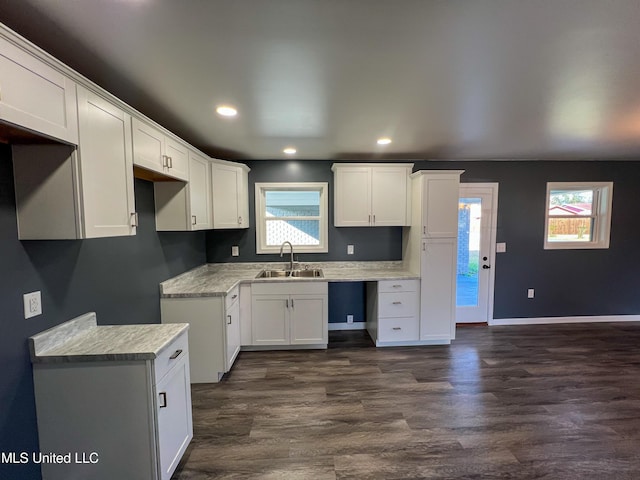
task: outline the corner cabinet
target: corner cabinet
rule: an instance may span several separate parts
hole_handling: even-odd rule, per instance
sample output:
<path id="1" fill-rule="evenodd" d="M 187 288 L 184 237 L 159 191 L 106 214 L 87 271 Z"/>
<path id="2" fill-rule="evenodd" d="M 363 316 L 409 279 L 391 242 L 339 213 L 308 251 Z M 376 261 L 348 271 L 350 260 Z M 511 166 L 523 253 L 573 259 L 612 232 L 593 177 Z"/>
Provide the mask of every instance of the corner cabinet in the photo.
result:
<path id="1" fill-rule="evenodd" d="M 187 181 L 189 177 L 188 159 L 188 148 L 183 144 L 173 139 L 155 127 L 137 118 L 133 118 L 132 126 L 134 165 L 175 179 Z"/>
<path id="2" fill-rule="evenodd" d="M 239 288 L 237 286 L 225 296 L 176 298 L 161 298 L 161 323 L 190 323 L 189 343 L 191 374 L 191 383 L 215 383 L 220 381 L 224 374 L 230 371 L 240 350 Z"/>
<path id="3" fill-rule="evenodd" d="M 37 48 L 27 47 L 26 42 L 20 46 L 3 37 L 4 27 L 0 24 L 0 121 L 74 145 L 78 143 L 78 132 L 75 83 L 69 78 L 53 68 L 35 55 Z"/>
<path id="4" fill-rule="evenodd" d="M 153 360 L 66 361 L 61 363 L 46 363 L 34 365 L 34 381 L 40 448 L 42 452 L 71 453 L 70 463 L 42 464 L 42 479 L 47 480 L 67 480 L 73 478 L 90 478 L 94 480 L 133 479 L 170 480 L 193 435 L 189 367 L 188 337 L 186 332 L 173 339 L 172 343 Z"/>
<path id="5" fill-rule="evenodd" d="M 188 152 L 190 177 L 189 182 L 170 181 L 160 182 L 154 182 L 156 222 L 156 231 L 190 231 L 206 229 L 210 229 L 212 225 L 211 212 L 211 186 L 209 174 L 210 164 L 208 159 L 192 151 Z"/>
<path id="6" fill-rule="evenodd" d="M 213 192 L 213 229 L 243 229 L 250 227 L 249 216 L 248 173 L 249 169 L 246 165 L 218 160 L 213 160 L 211 164 L 211 181 Z"/>
<path id="7" fill-rule="evenodd" d="M 64 145 L 13 145 L 13 156 L 19 239 L 77 239 L 135 235 L 137 224 L 133 180 L 131 129 L 131 116 L 100 96 L 78 85 L 79 144 L 77 149 Z"/>
<path id="8" fill-rule="evenodd" d="M 326 348 L 328 341 L 328 282 L 303 282 L 299 283 L 285 282 L 275 283 L 252 283 L 252 290 L 251 310 L 253 315 L 251 325 L 253 346 L 306 346 L 310 348 Z"/>
<path id="9" fill-rule="evenodd" d="M 377 226 L 405 226 L 410 225 L 410 191 L 409 176 L 412 170 L 413 164 L 335 164 L 331 167 L 334 174 L 334 225 L 338 227 Z"/>

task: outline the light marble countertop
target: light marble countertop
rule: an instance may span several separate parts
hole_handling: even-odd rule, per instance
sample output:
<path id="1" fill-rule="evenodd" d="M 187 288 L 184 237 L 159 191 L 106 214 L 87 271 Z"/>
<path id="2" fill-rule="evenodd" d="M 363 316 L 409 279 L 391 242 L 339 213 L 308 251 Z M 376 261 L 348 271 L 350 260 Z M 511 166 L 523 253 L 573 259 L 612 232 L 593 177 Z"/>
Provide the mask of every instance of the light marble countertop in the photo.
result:
<path id="1" fill-rule="evenodd" d="M 65 363 L 74 362 L 126 360 L 144 360 L 155 359 L 178 336 L 188 330 L 189 324 L 155 324 L 98 326 L 95 313 L 91 312 L 30 337 L 29 342 L 32 363 Z"/>
<path id="2" fill-rule="evenodd" d="M 240 283 L 271 282 L 303 282 L 307 281 L 348 282 L 390 280 L 419 279 L 419 275 L 403 269 L 402 261 L 373 261 L 369 262 L 300 262 L 293 268 L 323 269 L 324 278 L 255 278 L 264 269 L 284 269 L 288 266 L 288 262 L 269 263 L 234 263 L 206 264 L 161 283 L 160 288 L 161 297 L 167 298 L 219 296 L 224 296 Z"/>

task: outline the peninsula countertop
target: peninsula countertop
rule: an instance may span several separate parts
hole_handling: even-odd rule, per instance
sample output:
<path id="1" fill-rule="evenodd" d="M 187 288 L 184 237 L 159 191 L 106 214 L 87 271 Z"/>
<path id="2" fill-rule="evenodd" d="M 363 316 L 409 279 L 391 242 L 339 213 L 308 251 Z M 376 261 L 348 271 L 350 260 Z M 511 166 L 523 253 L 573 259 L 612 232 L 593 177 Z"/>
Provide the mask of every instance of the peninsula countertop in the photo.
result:
<path id="1" fill-rule="evenodd" d="M 30 337 L 29 342 L 32 363 L 60 363 L 122 360 L 144 360 L 155 359 L 177 337 L 189 329 L 189 324 L 154 324 L 98 326 L 95 313 L 91 312 Z"/>
<path id="2" fill-rule="evenodd" d="M 272 282 L 316 282 L 320 281 L 331 282 L 353 282 L 366 281 L 419 279 L 419 275 L 404 269 L 401 261 L 370 261 L 366 262 L 300 262 L 297 268 L 322 269 L 324 276 L 319 278 L 255 278 L 263 269 L 284 269 L 287 263 L 230 263 L 206 264 L 160 283 L 160 291 L 161 297 L 166 298 L 224 296 L 240 283 Z"/>

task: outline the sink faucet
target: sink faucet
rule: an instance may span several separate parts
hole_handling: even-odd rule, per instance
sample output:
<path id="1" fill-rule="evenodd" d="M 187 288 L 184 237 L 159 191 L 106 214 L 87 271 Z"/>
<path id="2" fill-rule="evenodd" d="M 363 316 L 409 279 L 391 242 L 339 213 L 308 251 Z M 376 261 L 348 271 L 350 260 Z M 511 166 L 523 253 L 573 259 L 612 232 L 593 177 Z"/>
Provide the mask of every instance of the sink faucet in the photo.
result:
<path id="1" fill-rule="evenodd" d="M 283 253 L 284 247 L 287 243 L 289 245 L 291 253 L 290 264 L 289 270 L 293 270 L 294 258 L 294 253 L 293 246 L 290 241 L 286 241 L 282 243 L 280 250 L 280 257 L 283 257 Z"/>

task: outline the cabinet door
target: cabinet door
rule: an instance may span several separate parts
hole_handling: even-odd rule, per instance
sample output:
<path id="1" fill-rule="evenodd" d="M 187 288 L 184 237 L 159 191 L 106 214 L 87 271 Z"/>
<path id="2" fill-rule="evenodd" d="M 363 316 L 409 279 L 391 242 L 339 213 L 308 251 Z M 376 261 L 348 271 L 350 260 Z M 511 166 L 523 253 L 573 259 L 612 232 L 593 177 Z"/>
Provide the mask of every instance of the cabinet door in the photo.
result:
<path id="1" fill-rule="evenodd" d="M 40 60 L 0 37 L 0 119 L 18 126 L 73 144 L 78 144 L 78 127 L 75 83 Z"/>
<path id="2" fill-rule="evenodd" d="M 455 314 L 457 243 L 455 238 L 422 240 L 421 264 L 420 335 L 420 340 L 449 340 L 455 338 Z"/>
<path id="3" fill-rule="evenodd" d="M 225 372 L 228 372 L 231 368 L 240 350 L 241 340 L 240 320 L 239 315 L 240 310 L 238 301 L 236 301 L 226 310 L 226 365 Z"/>
<path id="4" fill-rule="evenodd" d="M 367 167 L 345 167 L 343 168 L 338 168 L 335 173 L 334 218 L 334 226 L 369 226 L 372 222 L 371 199 L 371 168 Z"/>
<path id="5" fill-rule="evenodd" d="M 135 219 L 135 205 L 133 183 L 132 150 L 130 116 L 97 95 L 83 88 L 78 85 L 79 135 L 80 133 L 79 155 L 81 203 L 84 215 L 83 237 L 88 238 L 132 235 L 136 234 Z"/>
<path id="6" fill-rule="evenodd" d="M 191 404 L 190 384 L 187 359 L 186 358 L 170 370 L 156 386 L 157 421 L 158 449 L 161 474 L 161 480 L 169 480 L 175 470 L 193 435 Z"/>
<path id="7" fill-rule="evenodd" d="M 300 295 L 291 295 L 289 304 L 291 344 L 328 344 L 328 296 Z"/>
<path id="8" fill-rule="evenodd" d="M 372 167 L 372 222 L 373 226 L 406 226 L 409 222 L 407 209 L 408 199 L 407 195 L 408 181 L 408 172 L 406 168 L 382 167 Z"/>
<path id="9" fill-rule="evenodd" d="M 212 165 L 213 212 L 213 225 L 214 229 L 219 229 L 240 228 L 242 225 L 242 220 L 239 208 L 239 201 L 242 183 L 242 170 L 234 166 L 214 163 Z"/>
<path id="10" fill-rule="evenodd" d="M 252 345 L 284 345 L 289 344 L 289 322 L 288 315 L 289 295 L 254 295 L 252 298 Z"/>
<path id="11" fill-rule="evenodd" d="M 168 176 L 185 181 L 189 180 L 189 152 L 186 146 L 167 137 L 165 139 L 165 155 L 167 156 L 168 168 L 164 170 Z"/>
<path id="12" fill-rule="evenodd" d="M 190 177 L 189 184 L 190 206 L 190 222 L 192 230 L 208 229 L 211 228 L 211 191 L 208 161 L 192 152 L 190 152 Z"/>
<path id="13" fill-rule="evenodd" d="M 426 174 L 423 178 L 423 190 L 424 188 L 423 204 L 422 235 L 426 238 L 440 238 L 457 237 L 458 225 L 459 174 L 445 176 L 439 176 L 431 177 Z"/>
<path id="14" fill-rule="evenodd" d="M 164 136 L 162 132 L 155 128 L 134 117 L 132 121 L 133 159 L 133 164 L 159 173 L 166 173 L 168 162 L 164 154 Z"/>

